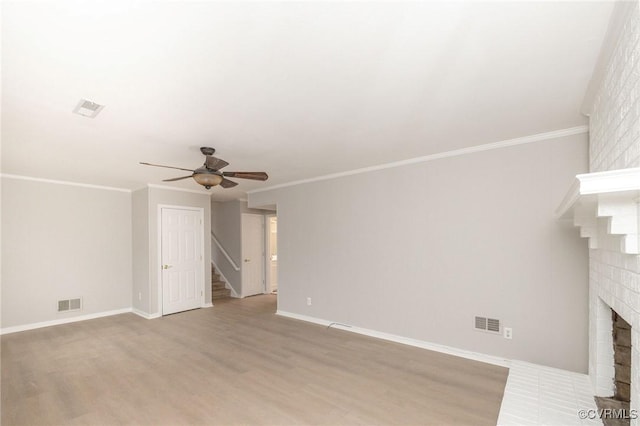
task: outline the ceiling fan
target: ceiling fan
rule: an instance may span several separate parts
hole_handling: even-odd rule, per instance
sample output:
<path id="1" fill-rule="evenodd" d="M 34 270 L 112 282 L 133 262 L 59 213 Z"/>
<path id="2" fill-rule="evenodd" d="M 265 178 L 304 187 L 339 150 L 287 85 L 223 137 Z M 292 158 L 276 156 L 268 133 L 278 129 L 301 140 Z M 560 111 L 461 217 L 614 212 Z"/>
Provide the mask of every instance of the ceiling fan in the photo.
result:
<path id="1" fill-rule="evenodd" d="M 208 147 L 201 147 L 200 150 L 206 157 L 204 165 L 194 170 L 184 168 L 140 162 L 140 164 L 145 165 L 183 170 L 193 173 L 186 176 L 162 180 L 166 182 L 176 181 L 192 177 L 197 183 L 209 189 L 213 186 L 219 185 L 224 188 L 230 188 L 239 184 L 226 178 L 231 177 L 246 179 L 265 181 L 269 178 L 265 172 L 222 172 L 219 170 L 230 164 L 213 156 L 215 149 Z"/>

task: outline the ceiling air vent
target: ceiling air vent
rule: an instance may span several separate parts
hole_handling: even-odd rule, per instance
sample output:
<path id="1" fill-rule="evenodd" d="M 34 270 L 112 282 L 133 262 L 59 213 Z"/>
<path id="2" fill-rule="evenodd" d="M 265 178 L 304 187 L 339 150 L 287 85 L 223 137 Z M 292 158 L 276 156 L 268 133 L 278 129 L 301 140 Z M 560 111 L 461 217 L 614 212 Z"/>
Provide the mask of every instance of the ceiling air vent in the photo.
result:
<path id="1" fill-rule="evenodd" d="M 74 113 L 81 115 L 86 117 L 93 118 L 104 108 L 104 106 L 85 99 L 81 99 L 73 110 Z"/>
<path id="2" fill-rule="evenodd" d="M 476 316 L 475 319 L 475 329 L 481 331 L 485 331 L 493 333 L 500 333 L 500 320 L 496 319 Z"/>

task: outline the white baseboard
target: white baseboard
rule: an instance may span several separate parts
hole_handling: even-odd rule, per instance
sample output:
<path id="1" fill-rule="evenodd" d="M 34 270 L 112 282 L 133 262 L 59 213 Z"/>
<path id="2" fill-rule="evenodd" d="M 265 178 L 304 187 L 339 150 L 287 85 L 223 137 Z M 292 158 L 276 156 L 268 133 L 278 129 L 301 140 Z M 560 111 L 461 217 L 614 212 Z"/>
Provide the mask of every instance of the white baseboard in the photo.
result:
<path id="1" fill-rule="evenodd" d="M 162 314 L 160 313 L 149 314 L 135 308 L 132 308 L 131 312 L 141 317 L 149 320 L 158 318 L 162 317 Z M 213 307 L 213 305 L 210 301 L 209 303 L 202 304 L 200 308 L 208 308 Z"/>
<path id="2" fill-rule="evenodd" d="M 313 317 L 278 310 L 276 314 L 281 316 L 304 321 L 355 333 L 385 340 L 434 351 L 456 356 L 463 358 L 487 363 L 508 368 L 512 364 L 510 360 L 495 356 L 475 352 L 419 340 L 396 335 L 334 322 Z"/>
<path id="3" fill-rule="evenodd" d="M 132 312 L 135 314 L 143 318 L 148 319 L 153 319 L 158 318 L 162 316 L 160 313 L 149 314 L 147 313 L 134 308 L 133 307 Z"/>
<path id="4" fill-rule="evenodd" d="M 82 321 L 132 312 L 132 308 L 124 308 L 122 309 L 107 311 L 91 314 L 77 316 L 48 321 L 9 327 L 0 329 L 0 335 L 3 335 L 18 332 L 30 330 L 52 326 L 76 322 Z"/>

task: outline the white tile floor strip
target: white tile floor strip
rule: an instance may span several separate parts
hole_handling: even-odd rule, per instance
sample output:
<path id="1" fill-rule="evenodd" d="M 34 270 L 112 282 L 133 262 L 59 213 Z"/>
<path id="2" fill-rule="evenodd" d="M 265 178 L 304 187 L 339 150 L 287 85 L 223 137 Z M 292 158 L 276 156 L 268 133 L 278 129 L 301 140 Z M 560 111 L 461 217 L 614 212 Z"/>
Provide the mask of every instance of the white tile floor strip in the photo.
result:
<path id="1" fill-rule="evenodd" d="M 593 395 L 592 385 L 587 375 L 533 364 L 520 361 L 512 361 L 498 420 L 498 426 L 531 425 L 556 425 L 569 426 L 578 425 L 601 426 L 602 422 L 598 419 L 580 419 L 580 410 L 593 417 L 597 410 Z"/>

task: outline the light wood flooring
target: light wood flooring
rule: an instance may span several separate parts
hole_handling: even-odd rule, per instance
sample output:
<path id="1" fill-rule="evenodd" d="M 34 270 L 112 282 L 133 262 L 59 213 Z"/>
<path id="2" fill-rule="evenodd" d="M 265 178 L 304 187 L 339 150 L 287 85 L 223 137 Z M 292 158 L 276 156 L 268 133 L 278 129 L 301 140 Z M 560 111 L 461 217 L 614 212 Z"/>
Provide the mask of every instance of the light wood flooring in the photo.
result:
<path id="1" fill-rule="evenodd" d="M 191 311 L 147 321 L 132 313 L 6 335 L 1 337 L 1 420 L 3 426 L 48 424 L 91 425 L 139 424 L 144 425 L 232 425 L 283 425 L 306 424 L 345 425 L 395 424 L 402 425 L 496 425 L 508 369 L 276 316 L 276 295 L 266 295 L 217 303 L 213 308 Z"/>

